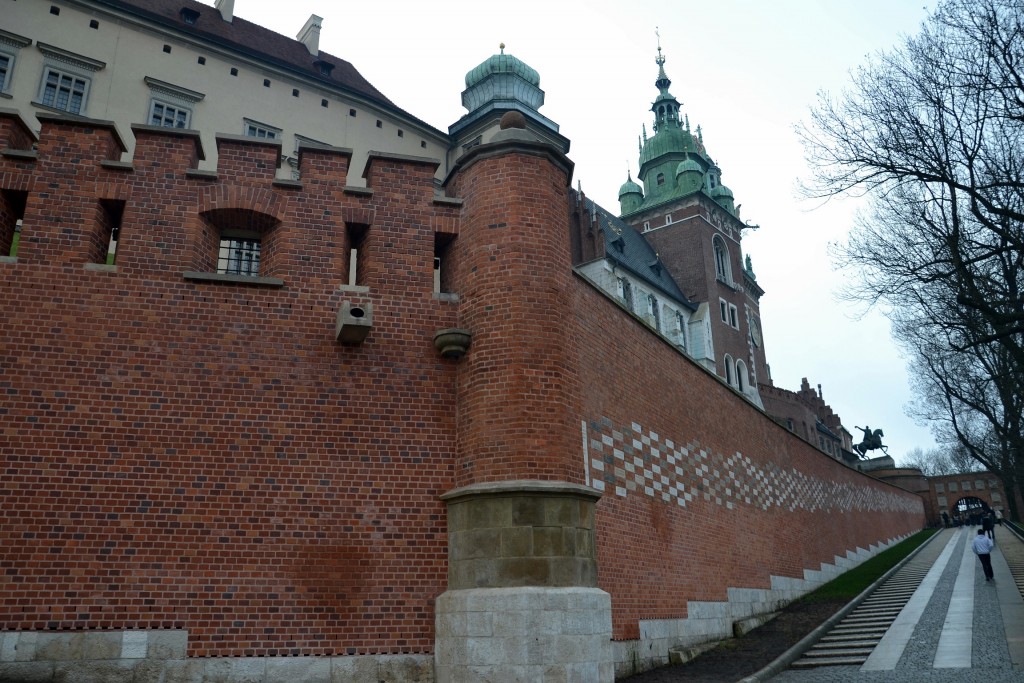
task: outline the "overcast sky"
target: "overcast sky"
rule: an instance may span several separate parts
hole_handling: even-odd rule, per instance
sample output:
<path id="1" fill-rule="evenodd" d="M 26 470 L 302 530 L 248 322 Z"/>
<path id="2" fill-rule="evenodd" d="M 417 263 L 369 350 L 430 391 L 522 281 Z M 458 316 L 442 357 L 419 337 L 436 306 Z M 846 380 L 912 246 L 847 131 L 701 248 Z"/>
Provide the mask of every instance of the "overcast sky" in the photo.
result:
<path id="1" fill-rule="evenodd" d="M 796 391 L 803 377 L 823 389 L 824 397 L 855 435 L 854 425 L 885 429 L 885 441 L 897 462 L 909 449 L 935 445 L 929 431 L 905 416 L 904 407 L 911 399 L 905 364 L 890 339 L 888 321 L 880 314 L 838 302 L 835 293 L 849 273 L 834 270 L 827 245 L 845 238 L 859 204 L 855 199 L 821 204 L 800 199 L 795 186 L 807 169 L 793 126 L 806 118 L 819 90 L 840 92 L 866 56 L 889 48 L 916 31 L 935 2 L 896 0 L 783 0 L 565 1 L 463 2 L 430 3 L 406 1 L 339 3 L 322 0 L 235 0 L 235 15 L 293 37 L 312 13 L 324 17 L 320 49 L 347 60 L 397 105 L 443 131 L 465 113 L 460 100 L 466 72 L 499 50 L 499 44 L 539 72 L 547 103 L 539 111 L 558 124 L 571 141 L 570 158 L 576 163 L 574 179 L 592 199 L 617 213 L 617 192 L 629 168 L 636 178 L 640 126 L 652 133 L 650 106 L 656 95 L 656 26 L 660 34 L 672 91 L 694 128 L 701 124 L 706 149 L 722 169 L 722 181 L 733 190 L 744 220 L 762 227 L 744 235 L 743 246 L 766 293 L 761 302 L 765 347 L 775 384 Z"/>

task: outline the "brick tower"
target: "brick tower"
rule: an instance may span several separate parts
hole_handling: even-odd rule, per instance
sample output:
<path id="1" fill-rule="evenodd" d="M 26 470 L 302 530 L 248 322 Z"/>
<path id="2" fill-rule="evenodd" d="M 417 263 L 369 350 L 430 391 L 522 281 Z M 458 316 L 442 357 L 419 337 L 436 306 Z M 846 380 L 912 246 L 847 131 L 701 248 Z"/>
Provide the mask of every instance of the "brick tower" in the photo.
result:
<path id="1" fill-rule="evenodd" d="M 449 588 L 437 601 L 436 669 L 438 682 L 480 680 L 483 672 L 495 680 L 612 680 L 610 597 L 597 587 L 593 510 L 600 493 L 581 484 L 584 477 L 579 456 L 581 390 L 577 331 L 570 306 L 572 282 L 568 224 L 568 188 L 573 166 L 557 146 L 529 126 L 526 116 L 512 108 L 501 118 L 501 130 L 460 157 L 447 183 L 449 194 L 463 199 L 460 235 L 454 246 L 454 283 L 461 296 L 459 325 L 473 332 L 472 348 L 458 369 L 459 442 L 455 475 L 456 488 L 442 496 L 449 508 Z M 494 56 L 495 68 L 482 70 L 491 77 L 520 77 L 522 63 L 505 54 Z"/>
<path id="2" fill-rule="evenodd" d="M 707 303 L 714 342 L 716 373 L 760 407 L 758 384 L 769 382 L 760 327 L 759 298 L 763 292 L 742 260 L 741 239 L 743 230 L 748 227 L 741 219 L 731 190 L 721 183 L 722 171 L 706 151 L 700 126 L 691 132 L 688 117 L 681 116 L 680 104 L 669 91 L 671 83 L 664 70 L 665 59 L 659 45 L 656 62 L 660 70 L 655 84 L 659 93 L 651 109 L 654 114 L 654 136 L 648 137 L 645 127 L 640 147 L 639 176 L 643 188 L 629 177 L 619 191 L 621 217 L 646 237 L 689 300 Z"/>

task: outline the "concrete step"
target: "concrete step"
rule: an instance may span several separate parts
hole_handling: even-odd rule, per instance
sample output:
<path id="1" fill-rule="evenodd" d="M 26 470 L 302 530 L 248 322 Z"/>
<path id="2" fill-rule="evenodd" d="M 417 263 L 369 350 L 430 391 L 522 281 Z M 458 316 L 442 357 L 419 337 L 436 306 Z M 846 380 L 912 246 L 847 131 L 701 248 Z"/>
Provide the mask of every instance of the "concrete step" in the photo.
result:
<path id="1" fill-rule="evenodd" d="M 871 654 L 873 648 L 854 648 L 843 648 L 823 649 L 819 650 L 813 649 L 809 651 L 803 656 L 813 658 L 827 658 L 840 657 L 867 656 Z"/>
<path id="2" fill-rule="evenodd" d="M 823 638 L 820 642 L 812 647 L 812 650 L 819 648 L 824 649 L 844 647 L 867 648 L 872 648 L 880 642 L 880 638 L 868 639 L 840 639 L 826 640 Z"/>
<path id="3" fill-rule="evenodd" d="M 764 614 L 737 621 L 733 623 L 733 633 L 735 637 L 740 637 L 776 618 L 780 612 L 774 612 L 772 613 Z"/>
<path id="4" fill-rule="evenodd" d="M 816 658 L 806 658 L 798 660 L 790 666 L 795 669 L 801 669 L 814 668 L 828 666 L 861 665 L 867 660 L 867 656 L 854 656 L 850 657 Z"/>
<path id="5" fill-rule="evenodd" d="M 707 651 L 719 645 L 722 641 L 709 641 L 711 642 L 702 643 L 688 647 L 675 648 L 669 649 L 669 657 L 670 663 L 674 665 L 683 664 L 692 660 Z"/>

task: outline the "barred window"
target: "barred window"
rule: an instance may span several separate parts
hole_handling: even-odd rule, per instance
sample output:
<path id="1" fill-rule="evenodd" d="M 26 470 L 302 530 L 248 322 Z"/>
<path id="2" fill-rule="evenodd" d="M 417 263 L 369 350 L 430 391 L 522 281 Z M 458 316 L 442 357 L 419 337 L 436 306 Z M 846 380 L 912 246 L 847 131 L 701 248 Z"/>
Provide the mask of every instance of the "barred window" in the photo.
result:
<path id="1" fill-rule="evenodd" d="M 224 274 L 255 276 L 259 276 L 260 254 L 260 240 L 256 238 L 222 237 L 220 243 L 217 272 Z"/>
<path id="2" fill-rule="evenodd" d="M 49 107 L 74 114 L 80 114 L 84 107 L 89 83 L 88 79 L 48 67 L 45 69 L 43 86 L 41 96 L 41 103 Z"/>
<path id="3" fill-rule="evenodd" d="M 151 106 L 150 119 L 150 125 L 175 128 L 187 128 L 189 124 L 190 111 L 186 108 L 175 106 L 155 100 L 154 99 Z"/>

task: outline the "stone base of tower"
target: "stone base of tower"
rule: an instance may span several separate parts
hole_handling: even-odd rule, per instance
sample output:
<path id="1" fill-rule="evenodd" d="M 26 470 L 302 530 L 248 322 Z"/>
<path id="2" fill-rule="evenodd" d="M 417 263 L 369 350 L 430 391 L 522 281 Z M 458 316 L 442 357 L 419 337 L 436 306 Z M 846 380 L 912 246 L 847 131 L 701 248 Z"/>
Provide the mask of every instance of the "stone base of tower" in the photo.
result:
<path id="1" fill-rule="evenodd" d="M 435 670 L 437 683 L 465 683 L 483 681 L 614 682 L 610 595 L 596 587 L 594 507 L 601 494 L 590 487 L 555 481 L 513 480 L 473 484 L 441 495 L 448 507 L 449 557 L 448 590 L 436 600 Z"/>
<path id="2" fill-rule="evenodd" d="M 610 595 L 597 588 L 573 587 L 557 588 L 520 587 L 450 590 L 441 595 L 436 603 L 435 683 L 466 683 L 486 680 L 516 682 L 551 681 L 611 683 L 614 679 Z"/>

